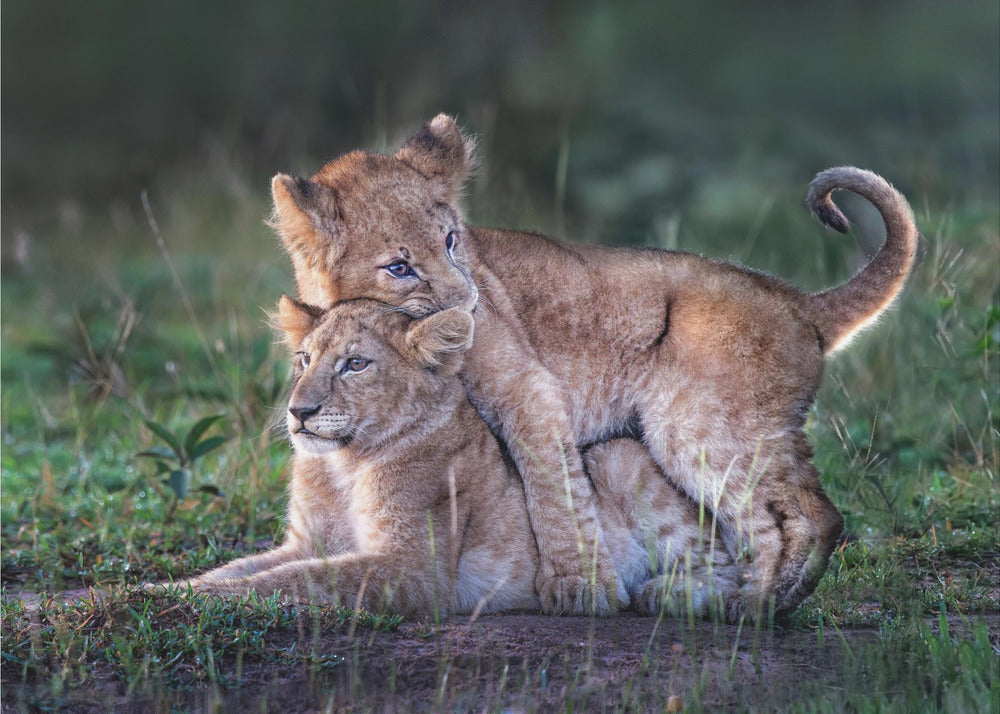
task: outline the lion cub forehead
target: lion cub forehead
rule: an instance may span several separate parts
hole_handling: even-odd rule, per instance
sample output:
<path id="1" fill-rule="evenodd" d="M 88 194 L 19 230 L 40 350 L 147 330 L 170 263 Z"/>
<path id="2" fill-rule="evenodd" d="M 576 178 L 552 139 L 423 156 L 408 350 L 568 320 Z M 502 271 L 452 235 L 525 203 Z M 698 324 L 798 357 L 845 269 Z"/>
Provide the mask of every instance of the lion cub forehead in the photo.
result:
<path id="1" fill-rule="evenodd" d="M 312 180 L 329 186 L 336 189 L 341 200 L 349 199 L 353 196 L 367 197 L 374 193 L 397 192 L 407 192 L 421 189 L 426 182 L 422 175 L 404 162 L 394 158 L 373 152 L 355 151 L 329 161 L 314 175 Z"/>
<path id="2" fill-rule="evenodd" d="M 364 300 L 356 300 L 334 305 L 324 315 L 321 321 L 306 338 L 306 343 L 315 351 L 337 350 L 346 352 L 364 348 L 379 344 L 394 347 L 395 340 L 404 334 L 410 318 L 381 303 Z"/>
<path id="3" fill-rule="evenodd" d="M 311 179 L 333 188 L 336 192 L 341 218 L 346 224 L 369 229 L 375 226 L 383 226 L 390 229 L 398 223 L 429 222 L 446 231 L 457 228 L 460 220 L 460 213 L 431 190 L 426 178 L 410 165 L 396 158 L 370 152 L 355 151 L 328 162 Z"/>

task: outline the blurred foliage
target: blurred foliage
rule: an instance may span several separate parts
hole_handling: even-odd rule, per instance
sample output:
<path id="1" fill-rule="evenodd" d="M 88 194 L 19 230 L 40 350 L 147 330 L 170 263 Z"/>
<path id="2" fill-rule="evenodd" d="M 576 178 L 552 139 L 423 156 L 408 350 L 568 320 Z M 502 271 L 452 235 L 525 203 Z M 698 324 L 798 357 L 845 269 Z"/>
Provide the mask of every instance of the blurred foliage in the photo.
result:
<path id="1" fill-rule="evenodd" d="M 864 162 L 891 175 L 949 192 L 997 185 L 998 4 L 975 0 L 957 5 L 926 0 L 768 3 L 708 2 L 533 2 L 497 0 L 481 3 L 387 0 L 292 3 L 176 0 L 145 3 L 10 0 L 3 5 L 2 45 L 4 199 L 52 201 L 53 193 L 98 200 L 137 194 L 136 185 L 160 180 L 165 170 L 203 159 L 217 141 L 236 147 L 255 175 L 252 193 L 262 192 L 266 175 L 279 167 L 308 172 L 323 158 L 360 144 L 384 147 L 438 111 L 452 112 L 486 137 L 491 172 L 503 174 L 510 165 L 549 190 L 560 141 L 570 140 L 571 176 L 638 183 L 649 199 L 669 197 L 714 169 L 737 166 L 759 181 L 792 178 L 779 165 L 794 159 L 796 170 L 812 171 L 838 162 Z M 584 211 L 614 209 L 619 196 L 599 182 L 575 195 Z M 660 171 L 622 171 L 640 157 L 658 161 Z"/>

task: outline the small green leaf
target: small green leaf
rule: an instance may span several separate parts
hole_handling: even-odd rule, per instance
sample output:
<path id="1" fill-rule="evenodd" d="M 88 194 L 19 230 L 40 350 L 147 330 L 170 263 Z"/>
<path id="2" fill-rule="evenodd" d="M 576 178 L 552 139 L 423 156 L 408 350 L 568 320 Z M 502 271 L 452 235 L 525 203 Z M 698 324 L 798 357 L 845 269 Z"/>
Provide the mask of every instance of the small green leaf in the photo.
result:
<path id="1" fill-rule="evenodd" d="M 204 434 L 213 424 L 224 416 L 224 414 L 218 414 L 203 418 L 193 425 L 187 435 L 184 442 L 184 447 L 185 451 L 192 459 L 196 458 L 193 453 L 196 445 Z"/>
<path id="2" fill-rule="evenodd" d="M 189 455 L 192 462 L 217 448 L 227 441 L 229 437 L 223 436 L 214 436 L 206 439 L 194 445 Z"/>
<path id="3" fill-rule="evenodd" d="M 201 492 L 207 493 L 220 498 L 224 498 L 225 496 L 221 490 L 215 486 L 210 484 L 206 484 L 199 487 L 197 490 Z"/>
<path id="4" fill-rule="evenodd" d="M 145 420 L 146 426 L 164 441 L 174 452 L 175 458 L 183 460 L 184 454 L 179 441 L 175 435 L 165 427 L 150 420 Z"/>
<path id="5" fill-rule="evenodd" d="M 183 500 L 186 496 L 189 488 L 191 476 L 189 471 L 185 469 L 180 469 L 171 471 L 168 480 L 168 484 L 175 494 L 178 501 Z"/>
<path id="6" fill-rule="evenodd" d="M 147 457 L 159 459 L 176 460 L 177 456 L 172 450 L 166 447 L 158 446 L 153 446 L 136 454 L 136 457 Z"/>

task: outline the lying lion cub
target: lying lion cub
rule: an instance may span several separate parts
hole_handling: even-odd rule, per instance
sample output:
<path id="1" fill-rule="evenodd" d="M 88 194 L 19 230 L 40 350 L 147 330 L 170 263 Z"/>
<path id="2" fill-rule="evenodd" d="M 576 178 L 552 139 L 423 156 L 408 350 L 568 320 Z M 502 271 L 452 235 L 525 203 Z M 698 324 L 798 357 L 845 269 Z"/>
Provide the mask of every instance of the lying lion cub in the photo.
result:
<path id="1" fill-rule="evenodd" d="M 885 244 L 867 266 L 842 286 L 809 295 L 785 282 L 742 267 L 675 252 L 563 244 L 533 233 L 475 227 L 464 223 L 455 201 L 474 161 L 469 144 L 449 117 L 439 114 L 392 156 L 357 151 L 332 160 L 309 180 L 279 174 L 273 179 L 274 223 L 293 261 L 300 300 L 325 307 L 341 299 L 370 298 L 397 306 L 415 318 L 455 306 L 475 306 L 476 337 L 461 374 L 470 399 L 506 445 L 523 478 L 530 521 L 542 556 L 537 585 L 547 611 L 580 611 L 585 597 L 604 611 L 615 571 L 604 548 L 580 558 L 579 539 L 564 524 L 575 518 L 587 543 L 592 543 L 599 523 L 578 446 L 627 432 L 639 434 L 658 465 L 683 493 L 710 508 L 731 555 L 749 559 L 748 579 L 728 605 L 730 618 L 791 610 L 813 591 L 842 532 L 843 519 L 822 489 L 803 427 L 822 377 L 825 356 L 842 346 L 893 303 L 914 264 L 919 238 L 907 200 L 883 179 L 868 171 L 844 167 L 821 172 L 810 186 L 807 204 L 824 224 L 845 232 L 849 225 L 829 196 L 837 189 L 852 190 L 874 203 L 888 228 Z"/>
<path id="2" fill-rule="evenodd" d="M 468 399 L 456 375 L 472 338 L 473 320 L 467 312 L 454 308 L 416 320 L 374 301 L 341 302 L 324 313 L 284 296 L 276 318 L 295 354 L 296 369 L 287 422 L 295 450 L 287 540 L 272 552 L 237 560 L 190 582 L 196 590 L 216 594 L 271 593 L 278 590 L 297 599 L 313 598 L 419 616 L 439 612 L 464 613 L 541 607 L 534 584 L 540 558 L 530 528 L 521 479 L 502 455 L 498 442 Z M 634 609 L 649 613 L 662 608 L 706 614 L 716 599 L 738 589 L 737 567 L 722 546 L 714 550 L 714 531 L 701 525 L 698 506 L 671 487 L 638 441 L 619 439 L 586 450 L 586 468 L 593 481 L 602 537 Z"/>

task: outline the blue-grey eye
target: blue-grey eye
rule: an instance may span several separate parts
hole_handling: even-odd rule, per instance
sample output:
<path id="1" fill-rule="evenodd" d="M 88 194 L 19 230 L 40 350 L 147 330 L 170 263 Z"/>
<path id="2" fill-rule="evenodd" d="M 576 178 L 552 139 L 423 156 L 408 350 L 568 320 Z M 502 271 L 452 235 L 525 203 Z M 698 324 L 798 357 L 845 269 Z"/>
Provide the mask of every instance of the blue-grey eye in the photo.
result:
<path id="1" fill-rule="evenodd" d="M 449 252 L 453 251 L 455 244 L 456 240 L 455 231 L 450 231 L 446 237 L 446 250 Z"/>
<path id="2" fill-rule="evenodd" d="M 406 261 L 399 260 L 383 268 L 391 275 L 398 278 L 412 277 L 416 275 L 415 271 L 412 268 Z"/>
<path id="3" fill-rule="evenodd" d="M 296 355 L 298 368 L 303 371 L 309 366 L 311 359 L 311 355 L 307 352 L 297 352 Z"/>

